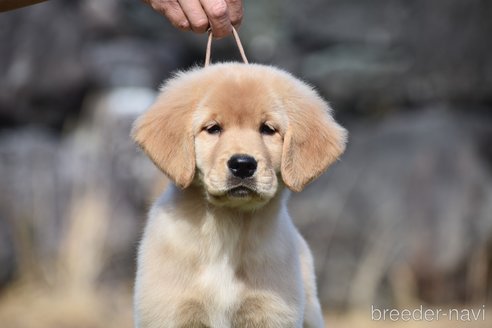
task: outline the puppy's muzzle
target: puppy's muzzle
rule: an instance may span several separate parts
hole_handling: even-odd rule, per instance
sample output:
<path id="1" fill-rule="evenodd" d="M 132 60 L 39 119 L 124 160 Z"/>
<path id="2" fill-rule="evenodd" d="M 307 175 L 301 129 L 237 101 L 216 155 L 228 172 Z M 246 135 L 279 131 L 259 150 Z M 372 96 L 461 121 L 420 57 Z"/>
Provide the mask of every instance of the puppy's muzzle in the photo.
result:
<path id="1" fill-rule="evenodd" d="M 242 154 L 235 154 L 228 160 L 227 165 L 229 169 L 233 176 L 242 179 L 244 179 L 252 177 L 256 171 L 257 167 L 257 161 L 252 157 L 248 155 Z"/>

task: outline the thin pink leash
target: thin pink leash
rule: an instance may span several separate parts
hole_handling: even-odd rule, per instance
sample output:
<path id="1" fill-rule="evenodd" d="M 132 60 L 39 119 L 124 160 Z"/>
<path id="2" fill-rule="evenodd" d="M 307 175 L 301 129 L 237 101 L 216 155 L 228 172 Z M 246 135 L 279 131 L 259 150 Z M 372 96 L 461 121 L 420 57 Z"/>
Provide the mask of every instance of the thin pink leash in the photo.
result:
<path id="1" fill-rule="evenodd" d="M 238 34 L 235 28 L 233 26 L 232 29 L 233 35 L 240 53 L 243 61 L 246 64 L 250 63 L 249 62 L 246 56 L 245 52 Z M 212 32 L 210 29 L 209 33 L 206 50 L 206 54 L 204 67 L 205 67 L 209 66 L 210 62 L 211 54 L 211 47 L 213 36 Z"/>

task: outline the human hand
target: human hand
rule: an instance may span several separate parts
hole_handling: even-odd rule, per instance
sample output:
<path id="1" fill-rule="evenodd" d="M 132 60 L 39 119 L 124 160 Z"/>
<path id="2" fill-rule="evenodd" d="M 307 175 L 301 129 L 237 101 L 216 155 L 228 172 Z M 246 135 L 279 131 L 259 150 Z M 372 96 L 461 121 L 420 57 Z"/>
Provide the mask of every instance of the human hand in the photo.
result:
<path id="1" fill-rule="evenodd" d="M 242 0 L 142 0 L 147 3 L 155 10 L 167 17 L 174 26 L 182 30 L 191 30 L 198 33 L 205 33 L 209 27 L 212 29 L 213 36 L 217 38 L 224 37 L 232 32 L 232 26 L 239 27 L 243 16 L 243 11 Z"/>

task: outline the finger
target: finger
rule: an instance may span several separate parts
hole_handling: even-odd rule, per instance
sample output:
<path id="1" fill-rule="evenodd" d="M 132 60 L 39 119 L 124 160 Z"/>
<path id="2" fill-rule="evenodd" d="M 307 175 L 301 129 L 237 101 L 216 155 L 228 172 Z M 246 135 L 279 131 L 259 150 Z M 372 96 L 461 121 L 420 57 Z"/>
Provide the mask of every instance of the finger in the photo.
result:
<path id="1" fill-rule="evenodd" d="M 190 30 L 190 24 L 180 5 L 177 0 L 146 0 L 149 2 L 153 9 L 161 13 L 166 17 L 167 17 L 171 24 L 179 29 L 184 30 Z"/>
<path id="2" fill-rule="evenodd" d="M 202 6 L 205 12 L 208 17 L 212 30 L 213 36 L 219 38 L 226 36 L 232 32 L 232 26 L 229 17 L 227 3 L 223 0 L 201 0 Z"/>
<path id="3" fill-rule="evenodd" d="M 243 17 L 243 4 L 242 0 L 226 0 L 227 6 L 228 4 L 229 18 L 230 20 L 232 25 L 236 27 L 239 27 L 242 21 Z"/>
<path id="4" fill-rule="evenodd" d="M 194 32 L 203 33 L 208 29 L 209 23 L 207 16 L 205 13 L 199 0 L 178 0 L 184 13 L 190 23 L 191 28 Z"/>

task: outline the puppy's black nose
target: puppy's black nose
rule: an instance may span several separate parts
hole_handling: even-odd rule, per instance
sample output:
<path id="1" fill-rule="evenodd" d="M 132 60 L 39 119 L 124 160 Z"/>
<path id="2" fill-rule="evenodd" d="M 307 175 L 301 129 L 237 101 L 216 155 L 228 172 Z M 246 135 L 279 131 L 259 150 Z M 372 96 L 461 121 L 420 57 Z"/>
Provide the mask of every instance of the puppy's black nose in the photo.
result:
<path id="1" fill-rule="evenodd" d="M 229 169 L 235 177 L 238 177 L 244 179 L 252 176 L 255 172 L 257 168 L 257 161 L 252 157 L 247 155 L 241 154 L 236 154 L 229 159 L 227 163 Z"/>

